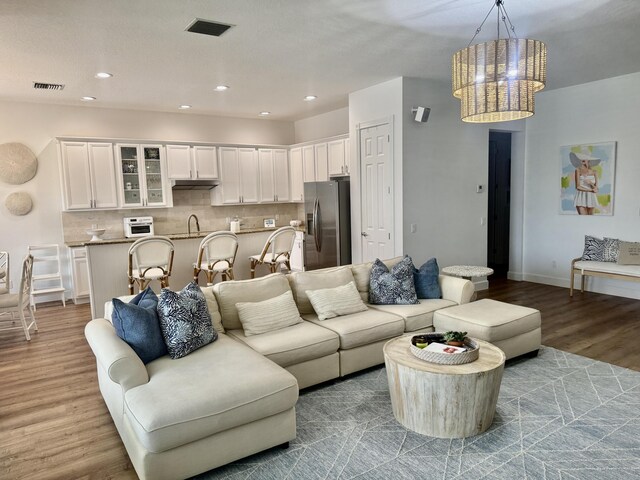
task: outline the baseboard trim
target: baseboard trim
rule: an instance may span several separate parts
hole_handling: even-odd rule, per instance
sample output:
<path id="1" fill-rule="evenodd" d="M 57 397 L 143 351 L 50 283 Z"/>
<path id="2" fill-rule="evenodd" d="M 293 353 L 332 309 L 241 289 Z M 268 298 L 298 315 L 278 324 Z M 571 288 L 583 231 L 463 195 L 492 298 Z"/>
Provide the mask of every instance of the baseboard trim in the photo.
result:
<path id="1" fill-rule="evenodd" d="M 585 280 L 585 291 L 635 299 L 640 299 L 640 288 L 636 282 L 625 282 L 624 280 L 608 279 L 587 276 Z M 529 274 L 524 274 L 524 280 L 527 281 L 560 287 L 569 289 L 570 281 L 566 278 L 561 278 L 543 275 Z M 576 275 L 574 287 L 574 297 L 580 294 L 580 275 Z"/>

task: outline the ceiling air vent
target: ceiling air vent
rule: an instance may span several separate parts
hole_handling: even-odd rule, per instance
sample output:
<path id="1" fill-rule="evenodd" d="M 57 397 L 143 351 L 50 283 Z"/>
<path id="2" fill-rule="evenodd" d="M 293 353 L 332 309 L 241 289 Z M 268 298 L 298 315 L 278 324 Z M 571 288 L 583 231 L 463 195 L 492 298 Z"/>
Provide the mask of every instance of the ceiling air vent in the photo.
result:
<path id="1" fill-rule="evenodd" d="M 33 82 L 34 86 L 34 89 L 38 89 L 51 90 L 59 91 L 64 89 L 65 85 L 63 84 L 44 83 L 40 82 Z"/>
<path id="2" fill-rule="evenodd" d="M 201 19 L 196 19 L 187 27 L 186 31 L 207 35 L 219 37 L 234 25 L 225 24 Z"/>

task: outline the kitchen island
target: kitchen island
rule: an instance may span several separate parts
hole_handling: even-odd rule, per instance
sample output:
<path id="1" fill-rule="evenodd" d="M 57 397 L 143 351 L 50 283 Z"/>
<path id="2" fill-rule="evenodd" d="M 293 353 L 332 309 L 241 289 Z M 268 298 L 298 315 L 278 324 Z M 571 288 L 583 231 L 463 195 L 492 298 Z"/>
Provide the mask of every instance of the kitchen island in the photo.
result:
<path id="1" fill-rule="evenodd" d="M 127 277 L 128 259 L 128 251 L 135 238 L 116 238 L 97 241 L 68 242 L 66 245 L 71 248 L 85 246 L 87 260 L 92 318 L 103 317 L 105 303 L 115 297 L 129 294 Z M 174 259 L 170 283 L 171 290 L 180 290 L 193 279 L 193 265 L 196 261 L 200 242 L 209 232 L 190 233 L 180 233 L 165 235 L 174 242 Z M 255 228 L 237 231 L 239 243 L 234 269 L 235 279 L 250 279 L 250 270 L 249 257 L 260 253 L 268 237 L 277 228 Z M 268 267 L 261 266 L 256 275 L 261 276 L 268 273 Z M 202 286 L 206 285 L 206 276 L 201 274 L 198 282 Z M 152 282 L 151 286 L 158 294 L 160 289 L 158 282 Z M 216 280 L 221 280 L 219 275 Z"/>

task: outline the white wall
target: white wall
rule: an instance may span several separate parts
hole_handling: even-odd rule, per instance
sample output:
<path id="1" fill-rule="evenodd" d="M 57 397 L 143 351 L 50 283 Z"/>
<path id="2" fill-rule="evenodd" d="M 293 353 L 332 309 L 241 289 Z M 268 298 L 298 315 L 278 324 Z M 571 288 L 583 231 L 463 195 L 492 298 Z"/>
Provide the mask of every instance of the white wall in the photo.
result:
<path id="1" fill-rule="evenodd" d="M 402 128 L 403 124 L 402 105 L 402 93 L 403 79 L 401 77 L 361 90 L 349 94 L 349 132 L 351 140 L 351 200 L 352 222 L 352 244 L 353 262 L 358 264 L 362 259 L 361 226 L 360 169 L 358 163 L 359 141 L 357 131 L 357 124 L 384 119 L 391 119 L 393 124 L 394 195 L 395 229 L 394 248 L 397 255 L 402 254 L 403 239 L 402 222 Z"/>
<path id="2" fill-rule="evenodd" d="M 640 107 L 640 72 L 581 85 L 536 94 L 536 115 L 527 121 L 524 241 L 524 260 L 525 280 L 568 287 L 570 261 L 582 254 L 585 234 L 601 237 L 606 236 L 640 242 L 640 142 L 638 114 Z M 559 215 L 559 189 L 560 165 L 559 150 L 562 145 L 617 141 L 617 157 L 615 179 L 614 216 Z M 611 280 L 589 279 L 588 288 L 600 292 L 636 298 L 640 298 L 640 287 L 637 283 Z"/>
<path id="3" fill-rule="evenodd" d="M 287 145 L 294 143 L 294 132 L 293 123 L 258 119 L 244 119 L 177 113 L 138 111 L 11 102 L 0 102 L 0 143 L 11 142 L 25 143 L 39 158 L 39 167 L 35 178 L 20 187 L 0 183 L 0 250 L 7 250 L 12 258 L 11 275 L 15 289 L 18 285 L 20 273 L 19 263 L 26 253 L 28 244 L 57 243 L 63 245 L 61 218 L 61 202 L 60 183 L 56 153 L 51 142 L 57 136 L 107 137 L 158 140 L 204 141 L 208 142 Z M 5 197 L 16 190 L 30 192 L 34 202 L 33 212 L 23 217 L 11 216 L 4 206 Z M 65 286 L 69 287 L 68 278 Z"/>
<path id="4" fill-rule="evenodd" d="M 295 143 L 301 143 L 348 133 L 349 131 L 349 107 L 343 108 L 300 120 L 294 122 L 295 134 Z"/>

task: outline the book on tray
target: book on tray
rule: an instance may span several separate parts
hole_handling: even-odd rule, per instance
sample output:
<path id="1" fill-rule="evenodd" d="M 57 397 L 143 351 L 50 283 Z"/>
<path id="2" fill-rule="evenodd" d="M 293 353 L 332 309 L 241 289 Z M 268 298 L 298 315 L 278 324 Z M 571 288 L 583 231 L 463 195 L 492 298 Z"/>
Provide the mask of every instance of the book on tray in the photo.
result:
<path id="1" fill-rule="evenodd" d="M 465 352 L 468 348 L 454 346 L 433 342 L 428 345 L 428 346 L 424 348 L 425 351 L 429 351 L 443 353 L 447 353 L 452 354 Z"/>

